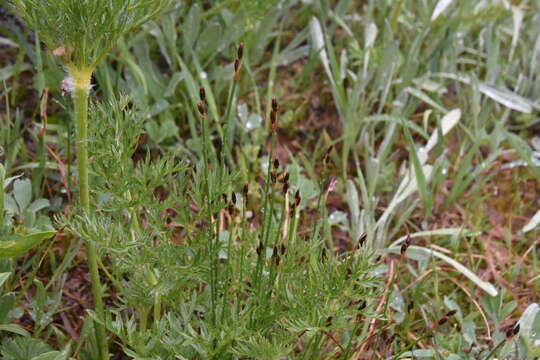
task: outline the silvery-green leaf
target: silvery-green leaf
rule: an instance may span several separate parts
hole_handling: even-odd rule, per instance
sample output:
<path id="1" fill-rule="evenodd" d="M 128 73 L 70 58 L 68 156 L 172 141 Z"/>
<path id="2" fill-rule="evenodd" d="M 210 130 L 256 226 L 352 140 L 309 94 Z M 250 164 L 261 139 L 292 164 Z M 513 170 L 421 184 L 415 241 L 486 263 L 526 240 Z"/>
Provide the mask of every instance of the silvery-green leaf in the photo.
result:
<path id="1" fill-rule="evenodd" d="M 365 47 L 368 48 L 372 47 L 375 42 L 378 33 L 378 29 L 376 24 L 374 22 L 370 22 L 367 26 L 366 28 L 365 37 Z"/>
<path id="2" fill-rule="evenodd" d="M 478 88 L 479 91 L 493 100 L 511 109 L 529 114 L 533 109 L 533 104 L 530 100 L 508 90 L 496 88 L 481 82 L 477 82 Z M 450 73 L 438 73 L 437 76 L 453 79 L 469 85 L 471 82 L 469 76 Z"/>
<path id="3" fill-rule="evenodd" d="M 333 78 L 325 46 L 325 42 L 323 33 L 321 25 L 319 21 L 316 17 L 312 17 L 310 23 L 310 32 L 313 45 L 314 51 L 318 53 L 322 64 L 329 78 L 331 79 Z"/>
<path id="4" fill-rule="evenodd" d="M 23 328 L 18 325 L 14 324 L 0 324 L 0 332 L 4 331 L 23 336 L 27 337 L 31 335 Z"/>
<path id="5" fill-rule="evenodd" d="M 439 0 L 432 14 L 431 21 L 435 21 L 451 4 L 453 0 Z"/>
<path id="6" fill-rule="evenodd" d="M 522 233 L 526 233 L 536 228 L 540 223 L 540 210 L 538 210 L 535 214 L 529 221 L 522 229 Z"/>
<path id="7" fill-rule="evenodd" d="M 31 183 L 29 179 L 23 179 L 21 180 L 15 180 L 13 187 L 13 194 L 14 198 L 18 205 L 21 211 L 25 209 L 30 203 L 32 196 L 32 190 Z"/>
<path id="8" fill-rule="evenodd" d="M 16 234 L 9 236 L 7 240 L 3 241 L 0 241 L 0 259 L 12 258 L 20 255 L 24 253 L 34 247 L 38 245 L 43 241 L 54 236 L 55 232 L 54 229 L 46 230 L 39 230 L 35 229 L 25 234 Z"/>
<path id="9" fill-rule="evenodd" d="M 51 205 L 50 204 L 49 200 L 45 199 L 37 199 L 28 206 L 27 211 L 32 212 L 34 213 L 47 207 Z"/>
<path id="10" fill-rule="evenodd" d="M 2 272 L 4 273 L 0 273 L 0 288 L 8 278 L 9 277 L 11 273 L 9 272 Z"/>
<path id="11" fill-rule="evenodd" d="M 461 118 L 461 111 L 458 107 L 458 109 L 454 109 L 448 112 L 441 120 L 441 130 L 443 136 L 447 135 L 452 128 L 458 123 Z M 429 153 L 437 143 L 439 139 L 438 138 L 438 131 L 434 131 L 428 141 L 424 149 L 423 153 L 425 156 L 424 163 L 427 159 L 427 153 Z M 422 159 L 422 157 L 419 158 Z"/>
<path id="12" fill-rule="evenodd" d="M 13 198 L 9 195 L 6 194 L 4 198 L 4 210 L 9 213 L 11 214 L 15 214 L 19 213 L 19 209 L 17 204 Z"/>
<path id="13" fill-rule="evenodd" d="M 437 251 L 423 247 L 414 245 L 409 247 L 406 253 L 406 257 L 416 257 L 424 255 L 436 257 L 448 263 L 487 293 L 492 296 L 497 296 L 498 292 L 496 288 L 490 283 L 482 280 L 473 272 L 457 261 Z M 399 247 L 390 247 L 386 251 L 399 254 L 402 248 Z"/>

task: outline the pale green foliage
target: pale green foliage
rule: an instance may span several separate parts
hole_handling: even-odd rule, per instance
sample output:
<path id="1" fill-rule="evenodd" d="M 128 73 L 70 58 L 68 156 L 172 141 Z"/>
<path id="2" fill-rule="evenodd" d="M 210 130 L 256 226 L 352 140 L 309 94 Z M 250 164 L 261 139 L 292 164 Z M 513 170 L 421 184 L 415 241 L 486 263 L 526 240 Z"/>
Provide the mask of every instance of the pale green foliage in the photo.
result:
<path id="1" fill-rule="evenodd" d="M 278 3 L 278 0 L 254 0 L 246 1 L 238 0 L 239 4 L 246 10 L 247 16 L 252 18 L 252 20 L 256 20 L 264 16 L 265 13 L 270 10 Z"/>
<path id="2" fill-rule="evenodd" d="M 0 345 L 0 354 L 2 359 L 7 360 L 30 360 L 42 354 L 50 352 L 52 350 L 50 346 L 43 342 L 37 339 L 23 337 L 12 338 L 5 338 Z"/>
<path id="3" fill-rule="evenodd" d="M 12 6 L 15 11 L 27 25 L 35 30 L 51 51 L 57 50 L 64 63 L 73 65 L 78 68 L 94 68 L 112 46 L 114 46 L 119 37 L 135 27 L 146 22 L 170 5 L 173 0 L 12 0 Z"/>
<path id="4" fill-rule="evenodd" d="M 206 183 L 202 164 L 184 165 L 171 152 L 152 160 L 149 156 L 136 163 L 132 161 L 145 114 L 131 107 L 127 97 L 101 105 L 91 107 L 90 150 L 93 177 L 92 188 L 97 191 L 98 205 L 94 214 L 59 219 L 59 226 L 81 238 L 95 239 L 110 262 L 109 268 L 117 291 L 122 292 L 121 300 L 111 312 L 106 326 L 123 344 L 125 353 L 134 358 L 238 359 L 246 356 L 259 359 L 295 358 L 294 346 L 300 342 L 304 348 L 297 357 L 320 358 L 343 353 L 326 334 L 331 333 L 345 348 L 359 330 L 358 318 L 369 319 L 373 316 L 374 298 L 380 294 L 380 281 L 374 273 L 369 252 L 330 255 L 322 238 L 321 221 L 316 225 L 313 233 L 293 239 L 281 238 L 282 205 L 272 199 L 260 212 L 269 214 L 269 246 L 258 252 L 264 227 L 248 229 L 242 215 L 243 205 L 237 200 L 238 215 L 217 235 L 219 213 L 229 206 L 232 193 L 239 199 L 242 185 L 226 166 L 214 158 Z M 182 225 L 175 230 L 164 218 L 172 209 L 175 213 L 171 223 Z M 167 188 L 167 198 L 161 201 L 155 194 L 161 188 Z M 157 300 L 161 311 L 154 313 Z M 260 196 L 265 190 L 253 189 Z M 279 261 L 276 265 L 276 255 L 279 250 Z M 177 229 L 185 229 L 180 236 Z"/>
<path id="5" fill-rule="evenodd" d="M 508 9 L 502 1 L 480 2 L 454 1 L 433 21 L 433 9 L 446 0 L 301 1 L 297 0 L 178 0 L 178 5 L 138 35 L 121 37 L 112 63 L 102 62 L 95 73 L 96 90 L 104 104 L 90 107 L 89 171 L 94 212 L 83 216 L 77 208 L 57 222 L 60 230 L 97 243 L 107 270 L 104 297 L 108 297 L 105 322 L 115 351 L 136 359 L 351 359 L 366 341 L 365 357 L 436 359 L 525 359 L 536 351 L 528 330 L 538 334 L 540 316 L 525 310 L 519 334 L 507 339 L 508 324 L 518 319 L 525 299 L 514 299 L 486 269 L 484 239 L 475 232 L 490 233 L 482 209 L 492 201 L 480 197 L 487 182 L 508 171 L 498 165 L 515 166 L 514 173 L 538 173 L 535 163 L 540 145 L 529 144 L 523 136 L 527 127 L 537 126 L 539 89 L 537 65 L 539 15 L 537 2 L 515 1 Z M 272 96 L 281 97 L 280 135 L 286 135 L 285 146 L 301 132 L 307 146 L 289 148 L 290 196 L 299 188 L 302 200 L 298 223 L 290 226 L 291 244 L 276 267 L 273 255 L 280 246 L 284 197 L 280 187 L 264 190 L 268 138 L 264 111 Z M 497 268 L 509 284 L 537 288 L 538 270 L 533 229 L 527 237 L 512 233 L 510 257 L 520 261 Z M 309 199 L 319 196 L 320 159 L 331 143 L 329 174 L 339 176 L 335 194 L 349 206 L 319 206 Z M 324 116 L 342 117 L 343 138 L 304 132 L 306 109 L 316 105 L 318 99 Z M 80 337 L 83 350 L 72 357 L 86 360 L 97 359 L 91 348 L 96 329 L 88 320 Z M 336 229 L 348 234 L 354 245 L 366 242 L 359 248 L 332 255 L 327 244 L 335 241 Z M 232 167 L 218 160 L 228 119 L 231 123 Z M 231 87 L 233 63 L 239 42 L 245 42 L 245 56 L 237 88 Z M 458 274 L 439 260 L 429 245 L 434 244 L 465 266 Z M 205 138 L 197 111 L 200 85 L 206 89 L 208 115 Z M 473 273 L 497 286 L 496 298 L 477 291 Z M 465 216 L 451 221 L 452 228 L 431 228 L 440 219 L 453 219 L 455 201 Z M 394 241 L 390 251 L 399 254 L 406 230 L 414 242 L 401 258 L 388 254 L 387 244 Z M 387 262 L 373 268 L 369 247 L 376 242 Z M 238 199 L 234 214 L 220 229 L 220 212 L 228 212 L 233 192 Z M 25 158 L 6 145 L 7 173 L 14 172 L 10 164 Z M 462 117 L 449 133 L 444 128 L 452 109 L 459 109 Z M 66 345 L 59 333 L 43 333 L 59 348 Z M 384 299 L 380 277 L 395 274 Z M 64 145 L 56 142 L 54 148 L 64 160 L 72 158 Z M 449 310 L 458 310 L 443 326 L 435 325 Z M 245 209 L 241 188 L 249 184 L 249 205 Z M 524 218 L 531 216 L 527 206 L 511 210 Z M 529 167 L 522 169 L 509 152 L 514 151 Z M 373 335 L 366 337 L 372 318 L 378 318 Z M 520 206 L 532 200 L 515 190 Z M 5 283 L 17 284 L 19 271 Z M 257 252 L 263 239 L 269 246 L 261 248 L 264 259 Z M 131 95 L 114 101 L 118 91 Z M 211 167 L 200 160 L 206 151 Z M 64 273 L 61 269 L 49 283 L 54 283 Z M 535 111 L 516 114 L 515 107 Z M 43 307 L 38 300 L 31 311 Z M 376 297 L 384 306 L 378 312 Z"/>

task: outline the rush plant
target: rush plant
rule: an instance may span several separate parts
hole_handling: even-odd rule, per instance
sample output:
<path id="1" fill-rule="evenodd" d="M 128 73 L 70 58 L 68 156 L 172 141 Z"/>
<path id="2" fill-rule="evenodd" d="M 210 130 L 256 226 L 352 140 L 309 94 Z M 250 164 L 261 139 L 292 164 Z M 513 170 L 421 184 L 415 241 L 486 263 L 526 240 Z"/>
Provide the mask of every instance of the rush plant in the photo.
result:
<path id="1" fill-rule="evenodd" d="M 122 35 L 152 18 L 170 5 L 171 0 L 12 0 L 11 4 L 12 8 L 26 24 L 37 32 L 50 51 L 59 59 L 69 76 L 64 81 L 65 87 L 71 92 L 75 110 L 78 178 L 80 205 L 86 213 L 90 213 L 91 207 L 89 191 L 87 134 L 88 102 L 92 74 L 99 63 Z M 94 243 L 86 239 L 86 246 L 91 279 L 95 310 L 98 317 L 103 319 L 103 304 L 98 269 L 97 251 Z M 108 359 L 108 348 L 103 324 L 95 322 L 97 338 L 101 359 Z"/>

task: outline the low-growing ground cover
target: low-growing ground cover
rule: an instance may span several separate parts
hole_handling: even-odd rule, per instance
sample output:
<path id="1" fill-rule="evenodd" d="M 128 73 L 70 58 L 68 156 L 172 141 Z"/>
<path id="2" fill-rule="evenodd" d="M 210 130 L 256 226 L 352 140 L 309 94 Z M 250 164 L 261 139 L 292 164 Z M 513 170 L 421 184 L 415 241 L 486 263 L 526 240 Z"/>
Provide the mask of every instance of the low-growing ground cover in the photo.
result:
<path id="1" fill-rule="evenodd" d="M 538 190 L 540 141 L 538 137 L 540 39 L 539 5 L 535 2 L 425 0 L 421 1 L 289 0 L 284 1 L 200 0 L 63 0 L 57 1 L 15 0 L 0 2 L 0 152 L 0 356 L 5 359 L 531 359 L 540 356 Z"/>

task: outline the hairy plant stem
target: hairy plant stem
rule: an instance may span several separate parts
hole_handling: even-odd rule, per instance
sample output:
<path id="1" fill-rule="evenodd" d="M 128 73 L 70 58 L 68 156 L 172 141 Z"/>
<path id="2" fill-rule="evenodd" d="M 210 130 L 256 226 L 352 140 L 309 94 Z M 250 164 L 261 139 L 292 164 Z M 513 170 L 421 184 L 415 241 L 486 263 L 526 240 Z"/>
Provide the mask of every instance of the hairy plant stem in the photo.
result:
<path id="1" fill-rule="evenodd" d="M 89 92 L 92 69 L 79 69 L 69 68 L 69 74 L 71 75 L 73 83 L 73 99 L 75 108 L 76 128 L 76 143 L 79 191 L 80 203 L 85 213 L 90 214 L 89 184 L 88 179 L 88 141 L 87 137 L 88 107 Z M 97 253 L 96 245 L 88 239 L 84 239 L 87 252 L 87 258 L 91 279 L 93 297 L 95 312 L 100 320 L 104 321 L 104 311 L 101 290 L 101 286 L 98 268 Z M 108 346 L 105 335 L 105 328 L 102 323 L 94 322 L 96 330 L 96 337 L 101 359 L 108 359 Z"/>

